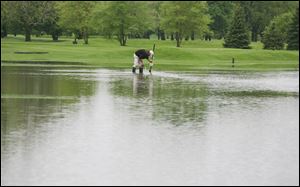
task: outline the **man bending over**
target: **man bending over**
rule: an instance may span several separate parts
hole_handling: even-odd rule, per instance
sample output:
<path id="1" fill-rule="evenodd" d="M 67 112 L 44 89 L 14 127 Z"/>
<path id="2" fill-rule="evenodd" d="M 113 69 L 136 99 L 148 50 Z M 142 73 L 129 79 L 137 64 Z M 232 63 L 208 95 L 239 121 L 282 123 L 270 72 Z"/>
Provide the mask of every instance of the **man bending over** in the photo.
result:
<path id="1" fill-rule="evenodd" d="M 136 51 L 133 56 L 134 56 L 134 63 L 132 68 L 132 72 L 135 73 L 137 67 L 138 69 L 139 67 L 139 73 L 143 73 L 144 63 L 143 64 L 143 59 L 147 59 L 149 63 L 150 68 L 149 69 L 150 74 L 152 69 L 153 64 L 153 60 L 154 52 L 151 50 L 140 49 Z"/>

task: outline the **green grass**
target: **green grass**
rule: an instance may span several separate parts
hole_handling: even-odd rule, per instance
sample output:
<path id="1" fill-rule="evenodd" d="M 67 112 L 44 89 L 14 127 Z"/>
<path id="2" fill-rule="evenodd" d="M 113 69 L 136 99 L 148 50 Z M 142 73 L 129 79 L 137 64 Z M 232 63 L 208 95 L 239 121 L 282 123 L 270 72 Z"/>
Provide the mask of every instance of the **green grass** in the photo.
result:
<path id="1" fill-rule="evenodd" d="M 80 40 L 78 45 L 72 45 L 73 38 L 63 38 L 58 42 L 52 42 L 50 38 L 35 38 L 30 42 L 24 42 L 24 36 L 18 36 L 16 37 L 10 36 L 1 40 L 1 62 L 17 62 L 21 63 L 32 62 L 54 64 L 70 64 L 88 65 L 109 68 L 126 69 L 130 69 L 132 65 L 134 51 L 140 48 L 151 49 L 154 43 L 156 44 L 154 70 L 175 71 L 191 71 L 214 70 L 232 70 L 232 58 L 235 57 L 235 65 L 234 70 L 247 70 L 262 71 L 285 70 L 297 70 L 299 66 L 299 51 L 295 51 L 279 50 L 275 51 L 271 50 L 262 50 L 262 43 L 251 43 L 252 49 L 230 49 L 222 47 L 223 41 L 219 40 L 207 41 L 198 40 L 194 41 L 183 41 L 181 48 L 175 47 L 175 41 L 159 41 L 153 38 L 149 40 L 145 39 L 136 39 L 128 40 L 127 46 L 121 47 L 117 40 L 110 40 L 99 37 L 91 37 L 87 46 Z M 46 54 L 14 54 L 20 52 L 49 52 Z"/>

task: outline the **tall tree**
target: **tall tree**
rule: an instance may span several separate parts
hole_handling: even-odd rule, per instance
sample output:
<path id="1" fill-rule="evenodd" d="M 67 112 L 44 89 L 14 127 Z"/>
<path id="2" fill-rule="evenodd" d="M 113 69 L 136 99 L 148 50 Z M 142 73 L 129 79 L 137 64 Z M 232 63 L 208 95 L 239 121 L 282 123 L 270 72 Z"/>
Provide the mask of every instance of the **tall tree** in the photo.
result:
<path id="1" fill-rule="evenodd" d="M 238 3 L 235 8 L 234 17 L 229 31 L 225 39 L 224 47 L 229 48 L 238 48 L 247 49 L 249 48 L 250 40 L 246 24 L 245 23 L 245 14 L 243 9 Z"/>
<path id="2" fill-rule="evenodd" d="M 107 35 L 111 38 L 113 36 L 117 36 L 117 38 L 121 46 L 125 46 L 126 45 L 127 37 L 130 32 L 130 27 L 133 21 L 134 17 L 134 13 L 130 3 L 130 2 L 123 1 L 125 2 L 120 2 L 114 1 L 116 2 L 110 2 L 106 4 L 104 4 L 101 10 L 97 12 L 96 13 L 96 19 L 98 22 L 99 27 L 103 34 Z"/>
<path id="3" fill-rule="evenodd" d="M 262 42 L 264 45 L 264 49 L 282 49 L 284 48 L 284 44 L 287 40 L 288 32 L 288 28 L 292 21 L 293 15 L 291 12 L 288 12 L 274 18 L 271 22 L 265 29 L 263 33 Z"/>
<path id="4" fill-rule="evenodd" d="M 236 3 L 241 5 L 244 10 L 245 14 L 246 17 L 245 17 L 248 29 L 251 31 L 251 40 L 256 42 L 260 38 L 257 36 L 261 36 L 265 28 L 270 22 L 273 18 L 287 12 L 289 12 L 299 3 L 296 1 L 238 1 L 234 3 Z"/>
<path id="5" fill-rule="evenodd" d="M 56 8 L 56 6 L 57 2 L 53 1 L 49 1 L 48 7 L 48 11 L 52 13 L 51 14 L 52 19 L 48 19 L 44 21 L 39 29 L 41 31 L 43 31 L 52 36 L 53 41 L 57 41 L 59 36 L 62 34 L 62 29 L 58 24 L 59 17 L 58 12 Z"/>
<path id="6" fill-rule="evenodd" d="M 155 33 L 155 15 L 154 17 L 155 10 L 153 9 L 152 8 L 154 2 L 134 2 L 136 3 L 130 6 L 132 6 L 136 8 L 135 13 L 133 13 L 134 17 L 132 20 L 133 20 L 133 22 L 130 28 L 131 33 L 134 33 L 138 35 L 142 35 L 142 38 L 145 38 L 150 39 L 150 35 L 153 33 Z"/>
<path id="7" fill-rule="evenodd" d="M 211 15 L 212 19 L 212 23 L 209 25 L 211 30 L 214 32 L 214 36 L 218 39 L 224 38 L 228 30 L 230 22 L 232 18 L 233 14 L 234 3 L 230 1 L 208 1 L 209 14 Z"/>
<path id="8" fill-rule="evenodd" d="M 273 50 L 277 49 L 277 50 L 285 48 L 284 47 L 284 40 L 283 33 L 281 33 L 277 26 L 275 21 L 272 21 L 269 26 L 267 26 L 263 34 L 262 42 L 264 45 L 263 49 L 273 49 Z"/>
<path id="9" fill-rule="evenodd" d="M 25 32 L 25 41 L 31 41 L 31 36 L 32 30 L 38 27 L 48 20 L 54 19 L 53 18 L 51 9 L 49 9 L 49 6 L 51 2 L 47 1 L 14 1 L 16 2 L 11 1 L 10 12 L 10 20 L 14 26 L 18 26 L 21 30 Z"/>
<path id="10" fill-rule="evenodd" d="M 85 44 L 88 44 L 88 37 L 89 29 L 92 27 L 90 22 L 92 15 L 93 9 L 95 5 L 95 2 L 89 1 L 64 1 L 58 3 L 57 8 L 59 12 L 60 17 L 59 21 L 59 25 L 66 29 L 70 29 L 75 35 L 75 41 L 77 37 L 78 39 L 78 34 L 79 32 L 82 36 Z"/>
<path id="11" fill-rule="evenodd" d="M 162 23 L 164 30 L 171 34 L 171 33 L 175 32 L 176 46 L 180 47 L 182 40 L 193 32 L 195 32 L 200 35 L 202 35 L 204 31 L 208 31 L 208 25 L 210 22 L 210 18 L 208 14 L 207 3 L 203 1 L 174 1 L 170 2 L 164 2 L 163 7 L 164 15 Z"/>
<path id="12" fill-rule="evenodd" d="M 150 3 L 151 11 L 152 9 L 151 15 L 154 19 L 153 18 L 154 24 L 154 28 L 156 35 L 157 33 L 158 40 L 165 40 L 166 38 L 164 30 L 163 31 L 161 23 L 163 21 L 161 20 L 163 15 L 162 14 L 162 9 L 161 7 L 163 2 L 161 1 L 154 1 Z"/>
<path id="13" fill-rule="evenodd" d="M 289 27 L 288 32 L 287 42 L 288 44 L 287 49 L 290 50 L 299 50 L 299 7 L 297 8 L 292 21 Z"/>
<path id="14" fill-rule="evenodd" d="M 108 2 L 100 4 L 97 8 L 95 12 L 93 21 L 95 26 L 105 35 L 111 38 L 115 35 L 121 46 L 126 46 L 127 39 L 129 35 L 134 35 L 143 36 L 144 33 L 152 29 L 152 23 L 149 18 L 150 17 L 148 10 L 150 9 L 146 7 L 144 2 L 117 1 L 112 2 Z"/>
<path id="15" fill-rule="evenodd" d="M 9 8 L 8 1 L 1 1 L 1 38 L 3 38 L 7 36 L 8 28 L 9 11 Z"/>

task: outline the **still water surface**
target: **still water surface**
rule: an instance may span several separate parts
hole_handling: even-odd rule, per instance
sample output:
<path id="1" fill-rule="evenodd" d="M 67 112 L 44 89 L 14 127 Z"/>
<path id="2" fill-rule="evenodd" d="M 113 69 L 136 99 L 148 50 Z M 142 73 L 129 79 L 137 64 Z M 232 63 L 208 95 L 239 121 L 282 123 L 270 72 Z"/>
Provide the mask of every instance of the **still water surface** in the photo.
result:
<path id="1" fill-rule="evenodd" d="M 129 72 L 100 69 L 24 66 L 1 66 L 1 185 L 299 185 L 299 72 L 247 73 L 222 73 L 214 72 L 198 74 L 155 72 L 151 75 L 133 75 Z"/>

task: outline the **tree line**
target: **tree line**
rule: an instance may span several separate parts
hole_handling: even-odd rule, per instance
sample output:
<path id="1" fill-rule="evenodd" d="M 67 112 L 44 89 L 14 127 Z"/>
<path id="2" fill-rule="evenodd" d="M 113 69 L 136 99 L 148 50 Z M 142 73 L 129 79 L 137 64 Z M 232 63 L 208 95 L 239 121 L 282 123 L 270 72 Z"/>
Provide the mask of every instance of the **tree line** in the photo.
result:
<path id="1" fill-rule="evenodd" d="M 135 38 L 150 38 L 150 35 L 156 34 L 158 40 L 172 40 L 176 41 L 176 46 L 180 47 L 183 40 L 187 40 L 202 39 L 206 40 L 217 39 L 224 39 L 224 47 L 241 48 L 248 48 L 251 41 L 255 42 L 260 40 L 264 45 L 264 49 L 283 49 L 287 43 L 287 49 L 299 49 L 299 1 L 146 1 L 142 2 L 136 1 L 48 1 L 1 1 L 1 38 L 5 37 L 9 34 L 23 34 L 25 37 L 25 41 L 31 41 L 31 35 L 35 35 L 39 36 L 44 34 L 51 35 L 53 40 L 57 41 L 62 35 L 75 37 L 73 43 L 76 44 L 78 39 L 83 39 L 84 43 L 88 44 L 89 35 L 99 35 L 118 40 L 121 46 L 125 46 L 128 39 Z"/>

